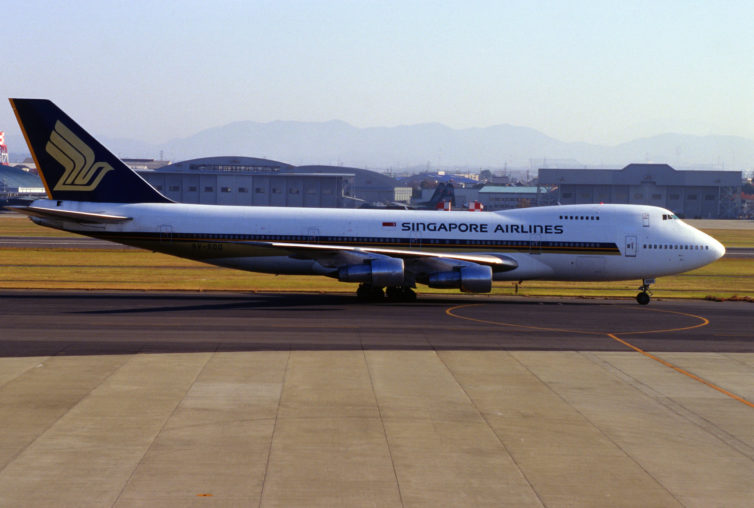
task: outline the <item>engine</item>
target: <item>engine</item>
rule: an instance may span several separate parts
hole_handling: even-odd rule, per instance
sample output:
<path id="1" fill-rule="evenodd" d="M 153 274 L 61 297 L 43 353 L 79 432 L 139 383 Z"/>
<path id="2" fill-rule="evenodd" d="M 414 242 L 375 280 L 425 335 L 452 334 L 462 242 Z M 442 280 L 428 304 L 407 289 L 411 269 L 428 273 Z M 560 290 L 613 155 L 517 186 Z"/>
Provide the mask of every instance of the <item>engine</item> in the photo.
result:
<path id="1" fill-rule="evenodd" d="M 404 263 L 402 259 L 394 258 L 380 258 L 369 260 L 365 264 L 356 265 L 349 265 L 339 268 L 338 273 L 338 279 L 343 282 L 358 282 L 370 284 L 379 287 L 396 287 L 403 286 L 405 277 L 404 272 Z"/>
<path id="2" fill-rule="evenodd" d="M 491 291 L 492 285 L 492 271 L 491 267 L 482 265 L 460 267 L 452 271 L 432 273 L 428 278 L 428 286 L 433 288 L 456 289 L 466 292 L 483 293 Z"/>

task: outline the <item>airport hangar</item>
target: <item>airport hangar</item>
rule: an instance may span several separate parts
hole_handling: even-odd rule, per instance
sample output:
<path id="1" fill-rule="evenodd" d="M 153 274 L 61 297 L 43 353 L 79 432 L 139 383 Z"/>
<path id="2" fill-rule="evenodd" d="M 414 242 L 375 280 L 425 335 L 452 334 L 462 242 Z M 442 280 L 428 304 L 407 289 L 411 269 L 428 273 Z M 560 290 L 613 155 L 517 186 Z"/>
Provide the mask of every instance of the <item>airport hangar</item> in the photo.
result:
<path id="1" fill-rule="evenodd" d="M 368 202 L 410 201 L 411 189 L 400 187 L 398 182 L 392 177 L 364 169 L 335 166 L 294 166 L 281 162 L 266 159 L 247 157 L 219 156 L 182 161 L 155 169 L 146 168 L 136 160 L 124 160 L 148 182 L 169 198 L 179 202 L 247 206 L 270 206 L 356 208 Z"/>
<path id="2" fill-rule="evenodd" d="M 612 203 L 641 204 L 659 206 L 670 210 L 680 217 L 694 219 L 737 219 L 741 213 L 742 171 L 677 170 L 666 164 L 630 164 L 621 169 L 573 169 L 539 168 L 537 184 L 541 187 L 557 187 L 556 201 L 561 204 Z"/>

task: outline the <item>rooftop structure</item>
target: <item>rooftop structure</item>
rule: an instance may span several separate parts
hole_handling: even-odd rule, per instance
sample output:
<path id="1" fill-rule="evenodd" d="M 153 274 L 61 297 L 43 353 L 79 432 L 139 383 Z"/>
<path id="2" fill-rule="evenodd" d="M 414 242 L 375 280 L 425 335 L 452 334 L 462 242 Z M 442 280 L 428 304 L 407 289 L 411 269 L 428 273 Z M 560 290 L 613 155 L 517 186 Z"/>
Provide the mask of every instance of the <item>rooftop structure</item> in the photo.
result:
<path id="1" fill-rule="evenodd" d="M 645 204 L 663 207 L 672 211 L 680 217 L 695 218 L 738 218 L 741 208 L 740 194 L 742 178 L 741 171 L 711 171 L 677 170 L 666 164 L 631 164 L 621 169 L 585 169 L 539 168 L 538 186 L 557 187 L 557 200 L 560 204 L 613 203 Z"/>

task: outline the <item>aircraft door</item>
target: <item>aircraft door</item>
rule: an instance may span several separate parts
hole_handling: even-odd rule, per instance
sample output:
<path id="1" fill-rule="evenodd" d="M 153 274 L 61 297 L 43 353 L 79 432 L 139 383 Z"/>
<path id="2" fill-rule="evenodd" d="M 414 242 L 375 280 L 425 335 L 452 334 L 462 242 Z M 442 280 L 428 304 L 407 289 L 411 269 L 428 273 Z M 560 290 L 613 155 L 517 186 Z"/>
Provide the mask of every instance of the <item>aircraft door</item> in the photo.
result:
<path id="1" fill-rule="evenodd" d="M 634 235 L 627 235 L 625 238 L 625 257 L 636 257 L 637 253 L 637 237 Z"/>
<path id="2" fill-rule="evenodd" d="M 542 236 L 541 234 L 530 234 L 530 254 L 541 254 Z"/>
<path id="3" fill-rule="evenodd" d="M 307 242 L 310 243 L 314 244 L 315 243 L 319 243 L 319 239 L 320 235 L 319 228 L 315 227 L 309 227 L 307 230 Z"/>
<path id="4" fill-rule="evenodd" d="M 410 247 L 413 248 L 421 248 L 422 243 L 422 239 L 421 232 L 417 231 L 412 231 L 410 235 Z"/>
<path id="5" fill-rule="evenodd" d="M 160 243 L 168 242 L 172 241 L 173 230 L 171 225 L 159 225 L 160 235 Z"/>

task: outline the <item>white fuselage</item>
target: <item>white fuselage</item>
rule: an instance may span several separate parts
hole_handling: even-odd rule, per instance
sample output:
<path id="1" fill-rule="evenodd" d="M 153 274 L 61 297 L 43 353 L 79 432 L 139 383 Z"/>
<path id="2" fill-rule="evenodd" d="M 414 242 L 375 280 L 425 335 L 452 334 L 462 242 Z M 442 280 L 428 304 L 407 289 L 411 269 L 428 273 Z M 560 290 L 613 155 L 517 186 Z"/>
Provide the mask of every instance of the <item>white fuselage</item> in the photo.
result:
<path id="1" fill-rule="evenodd" d="M 260 252 L 247 255 L 228 248 L 262 242 L 282 242 L 311 245 L 344 246 L 368 249 L 390 248 L 448 253 L 488 254 L 505 256 L 519 264 L 514 270 L 493 273 L 494 280 L 605 280 L 646 279 L 687 271 L 707 264 L 721 257 L 726 249 L 715 239 L 678 219 L 665 209 L 640 205 L 572 205 L 485 212 L 462 212 L 386 210 L 355 210 L 275 207 L 245 207 L 170 203 L 158 204 L 143 203 L 129 204 L 39 200 L 33 206 L 130 217 L 130 221 L 114 224 L 84 224 L 52 219 L 34 219 L 41 224 L 187 257 L 222 266 L 271 273 L 326 274 L 332 271 L 315 260 L 286 255 L 271 255 Z M 180 243 L 183 247 L 178 254 L 175 247 Z"/>

